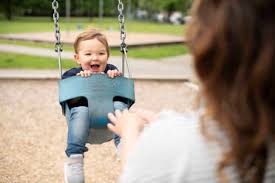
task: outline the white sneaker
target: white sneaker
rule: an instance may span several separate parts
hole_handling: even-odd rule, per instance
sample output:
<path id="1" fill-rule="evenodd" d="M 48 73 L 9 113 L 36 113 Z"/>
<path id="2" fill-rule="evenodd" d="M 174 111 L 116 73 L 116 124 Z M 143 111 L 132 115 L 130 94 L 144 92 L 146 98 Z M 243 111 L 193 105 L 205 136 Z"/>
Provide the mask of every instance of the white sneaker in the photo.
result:
<path id="1" fill-rule="evenodd" d="M 84 170 L 83 168 L 84 164 L 83 159 L 83 155 L 81 154 L 72 154 L 65 163 L 64 166 L 64 175 L 65 183 L 84 183 L 85 178 L 84 177 Z"/>

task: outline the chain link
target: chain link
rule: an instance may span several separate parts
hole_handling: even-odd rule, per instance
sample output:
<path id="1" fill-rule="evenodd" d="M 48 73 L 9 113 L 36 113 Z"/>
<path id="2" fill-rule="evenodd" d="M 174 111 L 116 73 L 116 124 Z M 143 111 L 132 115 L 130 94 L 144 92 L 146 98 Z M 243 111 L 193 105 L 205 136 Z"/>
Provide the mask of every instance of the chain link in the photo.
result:
<path id="1" fill-rule="evenodd" d="M 60 32 L 59 19 L 59 14 L 57 10 L 59 5 L 57 0 L 53 0 L 52 3 L 52 8 L 54 12 L 53 13 L 54 26 L 55 34 L 56 41 L 55 44 L 55 51 L 58 52 L 58 51 L 62 52 L 61 36 Z"/>
<path id="2" fill-rule="evenodd" d="M 56 41 L 55 42 L 55 50 L 58 54 L 58 63 L 60 74 L 60 79 L 62 79 L 62 66 L 61 59 L 62 45 L 60 40 L 61 40 L 60 28 L 59 23 L 59 14 L 57 10 L 58 8 L 58 2 L 57 0 L 53 0 L 52 3 L 52 8 L 54 12 L 53 13 L 54 26 L 55 34 Z"/>
<path id="3" fill-rule="evenodd" d="M 118 0 L 118 4 L 117 8 L 119 12 L 118 19 L 120 26 L 120 31 L 121 47 L 121 52 L 125 52 L 126 51 L 127 53 L 127 46 L 125 42 L 126 37 L 125 26 L 125 18 L 123 14 L 124 7 L 122 1 L 123 0 Z"/>
<path id="4" fill-rule="evenodd" d="M 118 0 L 118 4 L 117 8 L 119 13 L 118 18 L 118 19 L 120 26 L 120 37 L 121 41 L 120 50 L 122 53 L 122 71 L 124 77 L 125 75 L 124 68 L 124 64 L 125 62 L 128 70 L 129 78 L 133 77 L 131 75 L 131 74 L 127 59 L 127 52 L 128 52 L 126 43 L 125 42 L 126 37 L 125 26 L 125 18 L 123 14 L 124 7 L 123 4 L 122 0 Z"/>

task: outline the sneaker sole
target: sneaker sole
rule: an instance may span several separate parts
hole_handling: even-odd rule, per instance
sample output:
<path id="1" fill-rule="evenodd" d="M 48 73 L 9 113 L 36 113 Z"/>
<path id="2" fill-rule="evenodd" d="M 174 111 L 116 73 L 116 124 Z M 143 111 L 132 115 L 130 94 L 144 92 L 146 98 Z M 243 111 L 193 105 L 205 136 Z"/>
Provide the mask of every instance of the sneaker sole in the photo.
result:
<path id="1" fill-rule="evenodd" d="M 65 183 L 68 183 L 67 176 L 66 171 L 67 173 L 66 168 L 66 163 L 64 166 L 64 179 Z"/>

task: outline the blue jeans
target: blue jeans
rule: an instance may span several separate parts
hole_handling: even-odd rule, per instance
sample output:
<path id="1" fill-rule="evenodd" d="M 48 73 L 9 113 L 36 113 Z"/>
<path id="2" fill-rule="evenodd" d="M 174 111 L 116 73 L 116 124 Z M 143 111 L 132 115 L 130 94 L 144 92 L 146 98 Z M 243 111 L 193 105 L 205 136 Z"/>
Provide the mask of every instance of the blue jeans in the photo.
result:
<path id="1" fill-rule="evenodd" d="M 74 107 L 70 109 L 70 114 L 66 114 L 66 116 L 68 128 L 67 147 L 65 151 L 68 157 L 72 154 L 82 154 L 87 151 L 89 149 L 85 146 L 87 138 L 88 138 L 90 130 L 90 126 L 89 113 L 88 107 L 84 106 L 77 106 L 79 107 Z M 124 103 L 119 101 L 115 101 L 114 104 L 114 109 L 117 110 L 122 110 L 127 108 L 127 105 Z M 120 143 L 120 138 L 118 135 L 114 134 L 113 138 L 116 146 Z"/>

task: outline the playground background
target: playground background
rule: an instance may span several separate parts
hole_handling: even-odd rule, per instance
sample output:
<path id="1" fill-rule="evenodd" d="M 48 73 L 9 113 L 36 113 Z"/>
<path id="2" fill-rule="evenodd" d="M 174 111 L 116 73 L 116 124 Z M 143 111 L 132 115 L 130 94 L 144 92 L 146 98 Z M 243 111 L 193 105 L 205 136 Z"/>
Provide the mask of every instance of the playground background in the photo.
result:
<path id="1" fill-rule="evenodd" d="M 39 17 L 34 14 L 38 8 L 32 8 L 32 15 L 27 17 L 20 14 L 20 2 L 15 1 L 18 6 L 17 11 L 13 12 L 12 20 L 7 20 L 4 15 L 2 7 L 0 10 L 0 117 L 0 183 L 58 183 L 63 182 L 63 164 L 66 157 L 64 153 L 67 130 L 65 119 L 61 113 L 61 109 L 58 103 L 58 81 L 57 58 L 52 41 L 54 37 L 51 15 L 47 17 Z M 135 83 L 136 102 L 134 108 L 146 108 L 157 112 L 166 109 L 182 112 L 192 110 L 196 103 L 197 93 L 197 82 L 192 69 L 192 57 L 188 54 L 188 50 L 184 44 L 184 25 L 177 25 L 166 22 L 160 23 L 127 17 L 125 24 L 127 36 L 126 44 L 129 40 L 129 63 Z M 75 17 L 65 18 L 64 3 L 60 5 L 62 17 L 60 19 L 62 41 L 64 42 L 63 65 L 65 69 L 75 66 L 71 58 L 73 54 L 71 43 L 72 39 L 69 35 L 75 35 L 77 31 L 83 30 L 89 27 L 95 27 L 105 32 L 112 43 L 110 62 L 120 66 L 121 59 L 119 49 L 119 25 L 116 17 L 97 17 L 97 12 L 89 17 L 83 18 Z M 115 154 L 115 149 L 112 141 L 99 145 L 88 145 L 89 151 L 85 155 L 85 174 L 87 183 L 115 183 L 120 170 L 119 163 Z M 35 1 L 25 0 L 32 5 Z M 133 7 L 137 1 L 132 0 Z"/>

